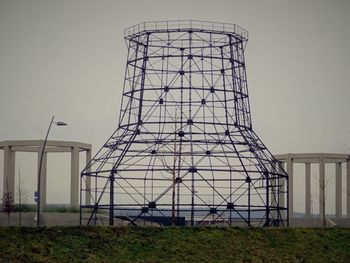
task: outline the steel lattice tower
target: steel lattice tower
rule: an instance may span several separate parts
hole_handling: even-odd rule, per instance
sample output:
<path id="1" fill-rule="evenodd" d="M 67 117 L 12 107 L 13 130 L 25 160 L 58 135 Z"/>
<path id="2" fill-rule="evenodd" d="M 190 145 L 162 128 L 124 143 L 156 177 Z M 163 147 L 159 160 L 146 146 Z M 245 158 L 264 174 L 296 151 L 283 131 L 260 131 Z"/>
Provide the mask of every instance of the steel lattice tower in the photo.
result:
<path id="1" fill-rule="evenodd" d="M 189 20 L 185 21 L 150 22 L 142 23 L 126 29 L 125 36 L 128 52 L 124 86 L 118 128 L 81 174 L 81 196 L 90 195 L 93 200 L 92 204 L 81 205 L 81 224 L 114 224 L 115 220 L 122 219 L 138 224 L 142 222 L 155 222 L 165 225 L 191 225 L 218 224 L 260 226 L 279 226 L 288 225 L 287 192 L 287 174 L 252 129 L 252 125 L 247 85 L 244 51 L 248 38 L 248 32 L 236 25 Z"/>

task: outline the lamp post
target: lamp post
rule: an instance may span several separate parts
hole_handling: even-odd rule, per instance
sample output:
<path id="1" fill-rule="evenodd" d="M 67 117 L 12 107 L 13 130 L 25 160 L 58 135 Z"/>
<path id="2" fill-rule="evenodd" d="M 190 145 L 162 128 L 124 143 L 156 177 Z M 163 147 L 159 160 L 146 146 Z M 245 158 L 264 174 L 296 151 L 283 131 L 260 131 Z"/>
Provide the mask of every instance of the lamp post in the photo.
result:
<path id="1" fill-rule="evenodd" d="M 42 146 L 40 154 L 40 158 L 38 170 L 37 187 L 37 191 L 35 194 L 36 199 L 37 203 L 37 226 L 41 225 L 40 224 L 40 208 L 41 198 L 40 194 L 41 180 L 41 176 L 42 166 L 43 156 L 45 152 L 45 148 L 50 130 L 52 126 L 52 124 L 56 124 L 58 126 L 64 126 L 68 125 L 64 122 L 60 121 L 55 122 L 54 119 L 54 115 L 52 118 L 45 137 L 44 142 Z"/>

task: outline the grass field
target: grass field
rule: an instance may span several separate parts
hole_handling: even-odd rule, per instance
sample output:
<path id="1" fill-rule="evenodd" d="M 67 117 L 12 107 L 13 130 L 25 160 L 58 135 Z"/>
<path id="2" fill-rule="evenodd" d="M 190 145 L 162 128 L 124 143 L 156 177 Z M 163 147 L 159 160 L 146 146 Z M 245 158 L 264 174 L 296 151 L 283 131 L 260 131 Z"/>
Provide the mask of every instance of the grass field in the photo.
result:
<path id="1" fill-rule="evenodd" d="M 350 228 L 302 229 L 291 228 L 277 229 L 220 228 L 167 228 L 97 227 L 42 227 L 38 228 L 18 227 L 0 227 L 0 262 L 350 262 Z"/>

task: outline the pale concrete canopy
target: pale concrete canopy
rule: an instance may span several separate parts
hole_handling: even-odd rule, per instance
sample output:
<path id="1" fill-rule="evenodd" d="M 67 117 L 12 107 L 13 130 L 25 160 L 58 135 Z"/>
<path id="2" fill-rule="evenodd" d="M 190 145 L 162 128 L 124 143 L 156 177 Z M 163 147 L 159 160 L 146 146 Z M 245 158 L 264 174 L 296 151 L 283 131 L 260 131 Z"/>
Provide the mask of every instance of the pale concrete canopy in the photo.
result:
<path id="1" fill-rule="evenodd" d="M 287 165 L 287 171 L 289 178 L 289 215 L 291 219 L 293 215 L 293 163 L 300 163 L 305 164 L 305 218 L 311 218 L 311 164 L 315 163 L 319 164 L 319 210 L 320 216 L 323 212 L 323 207 L 322 202 L 324 201 L 325 175 L 325 164 L 330 163 L 335 164 L 335 192 L 336 196 L 335 200 L 336 214 L 336 218 L 342 218 L 342 163 L 346 163 L 346 179 L 347 183 L 346 188 L 346 196 L 347 218 L 350 218 L 350 155 L 346 154 L 324 153 L 292 153 L 286 154 L 275 155 L 275 158 Z"/>
<path id="2" fill-rule="evenodd" d="M 50 153 L 66 152 L 71 154 L 71 171 L 70 194 L 70 205 L 73 207 L 79 207 L 79 191 L 80 187 L 79 184 L 80 180 L 79 167 L 79 152 L 86 152 L 86 165 L 91 161 L 91 144 L 87 144 L 79 142 L 65 141 L 58 141 L 48 140 L 46 143 L 42 164 L 40 191 L 40 209 L 42 210 L 46 204 L 47 180 L 47 154 Z M 13 141 L 4 141 L 0 142 L 0 149 L 4 150 L 4 168 L 3 189 L 3 193 L 8 192 L 15 193 L 15 162 L 16 152 L 33 152 L 38 154 L 38 168 L 41 156 L 42 148 L 44 144 L 44 140 L 15 140 Z M 90 194 L 86 191 L 85 200 L 86 205 L 90 204 Z M 90 182 L 88 178 L 84 187 L 89 189 L 90 185 Z"/>

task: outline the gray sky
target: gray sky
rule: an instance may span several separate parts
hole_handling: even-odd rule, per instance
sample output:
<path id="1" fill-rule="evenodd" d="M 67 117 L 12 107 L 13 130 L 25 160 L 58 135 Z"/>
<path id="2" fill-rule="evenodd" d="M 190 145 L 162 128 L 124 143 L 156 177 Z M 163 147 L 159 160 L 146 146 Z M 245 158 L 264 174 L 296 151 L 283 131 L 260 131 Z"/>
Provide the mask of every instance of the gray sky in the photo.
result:
<path id="1" fill-rule="evenodd" d="M 50 139 L 65 140 L 76 140 L 93 144 L 94 150 L 99 148 L 116 128 L 119 111 L 127 51 L 123 37 L 124 28 L 144 21 L 178 19 L 194 19 L 238 24 L 249 31 L 250 37 L 246 51 L 246 61 L 250 99 L 254 129 L 273 153 L 302 152 L 346 152 L 350 144 L 350 105 L 348 101 L 350 97 L 350 1 L 344 0 L 331 1 L 315 0 L 286 1 L 282 0 L 230 1 L 188 1 L 142 1 L 40 0 L 0 0 L 0 140 L 37 139 L 43 138 L 52 115 L 70 124 L 64 128 L 55 127 L 50 134 Z M 59 163 L 63 164 L 69 157 L 54 156 L 49 159 L 49 189 L 53 191 L 48 196 L 48 201 L 67 202 L 69 162 L 59 173 L 55 167 Z M 35 189 L 35 170 L 30 164 L 36 160 L 34 155 L 20 154 L 17 163 L 24 175 L 29 190 Z M 1 161 L 0 166 L 0 185 L 2 185 L 3 165 Z M 4 157 L 1 151 L 0 160 Z"/>

